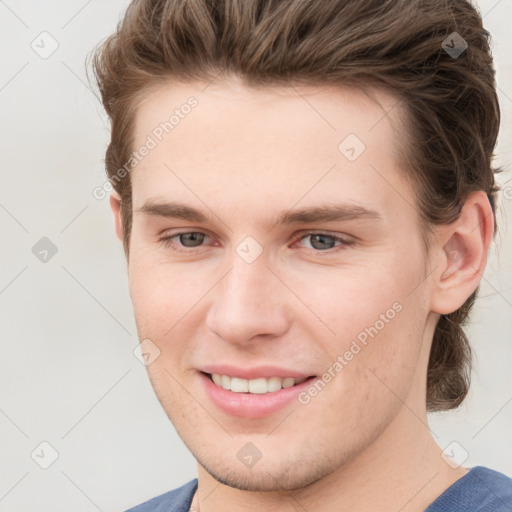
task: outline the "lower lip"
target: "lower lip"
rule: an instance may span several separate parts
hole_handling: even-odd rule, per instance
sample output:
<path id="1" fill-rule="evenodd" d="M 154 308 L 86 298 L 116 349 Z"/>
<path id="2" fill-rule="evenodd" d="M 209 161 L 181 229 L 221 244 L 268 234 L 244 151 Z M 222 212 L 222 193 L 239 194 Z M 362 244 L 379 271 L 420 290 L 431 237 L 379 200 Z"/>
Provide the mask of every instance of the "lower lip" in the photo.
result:
<path id="1" fill-rule="evenodd" d="M 316 377 L 312 377 L 300 384 L 274 392 L 262 394 L 244 393 L 238 393 L 230 391 L 218 386 L 205 374 L 200 372 L 199 374 L 205 388 L 206 393 L 214 404 L 227 414 L 244 418 L 258 418 L 267 416 L 283 408 L 295 399 L 301 391 L 305 390 Z"/>

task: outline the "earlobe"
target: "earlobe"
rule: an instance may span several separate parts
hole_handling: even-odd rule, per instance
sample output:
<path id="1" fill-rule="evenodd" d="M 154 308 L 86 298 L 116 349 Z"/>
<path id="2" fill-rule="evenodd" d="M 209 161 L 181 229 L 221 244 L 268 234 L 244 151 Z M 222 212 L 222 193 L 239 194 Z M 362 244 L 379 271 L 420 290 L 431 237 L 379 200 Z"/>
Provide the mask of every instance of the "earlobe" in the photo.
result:
<path id="1" fill-rule="evenodd" d="M 478 286 L 486 266 L 487 256 L 494 231 L 494 216 L 487 196 L 482 190 L 470 195 L 466 201 L 459 218 L 451 224 L 442 226 L 439 231 L 438 242 L 439 252 L 439 272 L 435 273 L 435 288 L 432 295 L 431 311 L 441 314 L 449 314 L 459 309 Z"/>
<path id="2" fill-rule="evenodd" d="M 112 190 L 110 198 L 110 204 L 114 219 L 115 231 L 117 238 L 121 241 L 123 240 L 122 231 L 122 226 L 121 199 L 118 193 L 114 190 Z"/>

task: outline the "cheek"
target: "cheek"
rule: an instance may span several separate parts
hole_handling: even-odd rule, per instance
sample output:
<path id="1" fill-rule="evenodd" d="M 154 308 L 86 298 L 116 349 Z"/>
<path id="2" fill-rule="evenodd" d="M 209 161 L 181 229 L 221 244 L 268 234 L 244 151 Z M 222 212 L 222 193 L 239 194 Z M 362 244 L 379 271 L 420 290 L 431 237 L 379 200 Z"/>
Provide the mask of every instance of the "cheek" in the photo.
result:
<path id="1" fill-rule="evenodd" d="M 420 290 L 413 292 L 421 280 L 423 268 L 418 264 L 410 265 L 405 268 L 397 264 L 396 258 L 391 258 L 387 261 L 381 260 L 378 265 L 339 267 L 315 280 L 315 285 L 311 286 L 311 281 L 305 281 L 296 289 L 297 293 L 317 316 L 330 328 L 333 335 L 349 341 L 358 337 L 363 341 L 373 335 L 383 338 L 386 332 L 391 333 L 399 326 L 399 330 L 404 328 L 404 320 L 409 316 L 417 318 L 427 313 L 418 295 Z"/>
<path id="2" fill-rule="evenodd" d="M 381 329 L 362 331 L 366 338 L 342 334 L 335 338 L 324 338 L 325 347 L 329 346 L 329 356 L 326 361 L 325 373 L 318 377 L 328 383 L 324 386 L 318 385 L 319 392 L 309 389 L 310 403 L 304 408 L 304 422 L 313 416 L 324 422 L 328 419 L 332 435 L 368 436 L 372 437 L 388 424 L 408 399 L 417 371 L 420 353 L 421 337 L 410 316 L 411 312 L 404 307 Z M 306 403 L 307 397 L 300 403 Z"/>
<path id="3" fill-rule="evenodd" d="M 130 294 L 134 309 L 140 328 L 144 332 L 151 331 L 155 337 L 160 339 L 182 320 L 189 322 L 194 313 L 195 306 L 205 297 L 215 282 L 213 273 L 207 269 L 198 273 L 176 264 L 172 265 L 155 256 L 155 251 L 143 250 L 134 250 L 132 254 L 128 273 Z"/>
<path id="4" fill-rule="evenodd" d="M 359 401 L 371 400 L 374 404 L 380 399 L 393 400 L 393 392 L 404 399 L 418 364 L 425 321 L 428 312 L 422 297 L 422 287 L 418 286 L 423 276 L 423 261 L 420 255 L 411 257 L 409 266 L 398 265 L 401 254 L 390 254 L 387 260 L 382 259 L 379 265 L 342 270 L 335 269 L 323 286 L 324 293 L 308 293 L 308 304 L 335 334 L 318 336 L 320 325 L 317 320 L 311 326 L 311 334 L 321 345 L 326 358 L 326 370 L 335 375 L 337 394 L 357 396 Z"/>
<path id="5" fill-rule="evenodd" d="M 345 332 L 338 337 L 336 344 L 337 351 L 330 350 L 331 369 L 335 361 L 340 364 L 333 370 L 340 370 L 335 379 L 332 397 L 341 397 L 360 420 L 380 417 L 383 422 L 386 417 L 390 418 L 407 399 L 415 380 L 421 359 L 423 325 L 421 313 L 416 303 L 403 301 L 394 303 L 388 308 L 374 307 L 369 315 L 360 313 L 355 325 L 350 325 Z M 351 319 L 347 316 L 347 325 Z"/>

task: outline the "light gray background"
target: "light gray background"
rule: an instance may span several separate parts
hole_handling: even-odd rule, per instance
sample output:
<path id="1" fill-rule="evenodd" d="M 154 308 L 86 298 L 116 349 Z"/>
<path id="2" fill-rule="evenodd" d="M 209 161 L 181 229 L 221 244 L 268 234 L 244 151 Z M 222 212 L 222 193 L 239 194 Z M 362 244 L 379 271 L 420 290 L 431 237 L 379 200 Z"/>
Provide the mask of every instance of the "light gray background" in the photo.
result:
<path id="1" fill-rule="evenodd" d="M 0 1 L 2 72 L 0 76 L 2 185 L 0 195 L 2 253 L 0 281 L 1 327 L 1 388 L 0 405 L 1 448 L 0 511 L 5 512 L 39 511 L 68 512 L 120 511 L 187 482 L 195 476 L 195 462 L 175 432 L 154 395 L 144 367 L 132 353 L 138 342 L 127 283 L 126 265 L 121 245 L 115 237 L 108 199 L 98 200 L 92 196 L 93 188 L 105 182 L 103 161 L 108 138 L 107 119 L 86 81 L 84 59 L 95 45 L 112 32 L 129 1 L 123 0 Z M 498 219 L 500 230 L 493 248 L 469 332 L 475 352 L 476 365 L 471 393 L 465 405 L 458 412 L 431 416 L 431 426 L 443 448 L 454 440 L 456 456 L 469 452 L 465 465 L 485 465 L 512 475 L 512 379 L 510 369 L 512 360 L 511 181 L 507 182 L 508 199 L 501 198 Z M 479 4 L 486 28 L 492 33 L 503 119 L 497 162 L 509 170 L 499 178 L 502 184 L 511 179 L 512 72 L 510 62 L 512 1 L 482 0 Z M 31 250 L 42 237 L 48 237 L 59 251 L 44 264 Z M 30 45 L 49 52 L 52 40 L 42 32 L 47 31 L 58 43 L 57 51 L 44 60 Z M 30 455 L 40 463 L 50 462 L 51 450 L 39 444 L 46 440 L 59 454 L 49 469 L 42 469 Z"/>

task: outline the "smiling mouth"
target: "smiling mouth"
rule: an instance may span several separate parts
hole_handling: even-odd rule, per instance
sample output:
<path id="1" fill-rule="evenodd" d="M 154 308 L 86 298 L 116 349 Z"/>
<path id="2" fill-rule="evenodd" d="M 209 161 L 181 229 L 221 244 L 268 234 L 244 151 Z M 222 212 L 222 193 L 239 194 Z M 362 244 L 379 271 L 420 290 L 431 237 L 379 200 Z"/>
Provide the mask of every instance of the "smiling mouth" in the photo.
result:
<path id="1" fill-rule="evenodd" d="M 278 377 L 247 379 L 212 373 L 214 374 L 205 373 L 206 376 L 217 386 L 226 390 L 238 393 L 246 393 L 259 394 L 274 393 L 281 390 L 298 385 L 313 377 L 314 376 L 297 378 L 289 377 L 284 378 Z"/>

